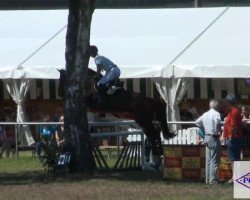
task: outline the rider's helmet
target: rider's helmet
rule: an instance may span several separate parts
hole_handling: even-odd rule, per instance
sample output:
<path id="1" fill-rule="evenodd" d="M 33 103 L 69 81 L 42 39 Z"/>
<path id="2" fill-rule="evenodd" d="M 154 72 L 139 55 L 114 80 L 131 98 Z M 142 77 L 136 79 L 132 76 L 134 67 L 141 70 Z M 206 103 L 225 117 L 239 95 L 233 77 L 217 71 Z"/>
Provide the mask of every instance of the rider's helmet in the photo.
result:
<path id="1" fill-rule="evenodd" d="M 98 53 L 98 49 L 95 45 L 91 45 L 89 48 L 89 53 L 91 57 L 96 57 L 96 56 Z"/>

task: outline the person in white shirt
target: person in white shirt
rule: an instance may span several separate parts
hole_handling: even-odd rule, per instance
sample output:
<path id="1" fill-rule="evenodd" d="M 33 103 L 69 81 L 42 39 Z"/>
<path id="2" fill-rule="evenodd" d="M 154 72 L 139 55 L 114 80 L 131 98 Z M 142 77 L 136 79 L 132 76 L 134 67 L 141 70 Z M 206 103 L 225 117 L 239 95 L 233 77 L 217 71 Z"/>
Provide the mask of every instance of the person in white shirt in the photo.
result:
<path id="1" fill-rule="evenodd" d="M 217 171 L 220 163 L 221 145 L 219 138 L 221 130 L 221 118 L 220 113 L 216 110 L 218 110 L 219 104 L 217 100 L 211 100 L 209 105 L 210 109 L 210 110 L 206 112 L 194 122 L 200 128 L 204 130 L 205 132 L 204 144 L 206 145 L 206 183 L 209 184 L 217 184 Z"/>

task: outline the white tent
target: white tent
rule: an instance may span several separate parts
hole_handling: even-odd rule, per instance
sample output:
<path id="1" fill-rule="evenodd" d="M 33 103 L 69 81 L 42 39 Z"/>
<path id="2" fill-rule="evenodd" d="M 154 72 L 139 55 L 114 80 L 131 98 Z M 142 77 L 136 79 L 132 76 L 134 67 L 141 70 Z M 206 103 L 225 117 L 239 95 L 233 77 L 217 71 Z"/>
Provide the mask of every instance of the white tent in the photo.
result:
<path id="1" fill-rule="evenodd" d="M 64 56 L 65 25 L 67 21 L 67 17 L 66 12 L 44 11 L 0 11 L 0 43 L 1 41 L 0 53 L 1 57 L 0 62 L 0 78 L 3 79 L 8 91 L 17 105 L 17 122 L 22 122 L 27 120 L 23 107 L 23 105 L 27 93 L 33 79 L 59 79 L 59 74 L 57 69 L 64 68 L 65 65 Z M 30 145 L 34 143 L 29 127 L 25 125 L 23 128 L 25 133 L 27 144 Z M 22 141 L 21 143 L 23 146 L 26 142 Z"/>
<path id="2" fill-rule="evenodd" d="M 172 71 L 161 73 L 159 70 L 168 65 L 176 56 L 180 52 L 201 32 L 205 29 L 208 24 L 222 12 L 224 8 L 208 8 L 204 9 L 126 9 L 104 10 L 96 10 L 93 15 L 91 35 L 91 43 L 97 45 L 99 49 L 99 53 L 103 54 L 114 61 L 122 70 L 121 78 L 127 78 L 158 77 L 160 76 L 171 77 Z M 94 66 L 92 59 L 89 65 Z"/>
<path id="3" fill-rule="evenodd" d="M 99 53 L 108 57 L 120 67 L 122 72 L 121 78 L 153 78 L 162 96 L 168 104 L 168 116 L 170 120 L 178 119 L 178 103 L 181 99 L 188 85 L 189 77 L 245 77 L 249 76 L 248 66 L 250 61 L 247 55 L 250 47 L 249 42 L 250 29 L 246 22 L 250 17 L 250 8 L 203 8 L 181 9 L 121 9 L 95 10 L 91 28 L 91 43 L 99 47 Z M 65 64 L 64 52 L 65 48 L 65 38 L 68 10 L 37 10 L 33 11 L 0 11 L 0 56 L 0 78 L 8 80 L 21 80 L 18 86 L 16 81 L 7 87 L 13 88 L 16 83 L 20 100 L 17 94 L 12 95 L 17 103 L 23 101 L 29 83 L 24 81 L 37 78 L 56 79 L 60 76 L 56 68 L 64 68 Z M 91 58 L 90 67 L 95 68 Z M 26 90 L 21 89 L 25 85 Z"/>
<path id="4" fill-rule="evenodd" d="M 234 48 L 234 44 L 245 46 L 243 52 L 249 48 L 245 43 L 249 40 L 247 32 L 250 32 L 249 27 L 243 27 L 249 14 L 250 8 L 197 8 L 195 9 L 160 9 L 138 10 L 99 10 L 94 14 L 92 26 L 92 34 L 91 41 L 99 47 L 100 53 L 104 52 L 108 57 L 113 58 L 116 63 L 118 63 L 122 70 L 122 77 L 127 78 L 150 77 L 154 78 L 157 87 L 161 95 L 168 105 L 167 110 L 167 114 L 168 120 L 175 121 L 180 120 L 178 105 L 186 91 L 190 81 L 190 77 L 223 77 L 245 77 L 246 68 L 241 67 L 239 73 L 239 63 L 243 64 L 250 63 L 246 55 L 246 51 L 242 54 L 238 60 L 233 60 L 239 51 Z M 221 62 L 230 63 L 226 67 L 221 66 L 219 75 L 215 70 Z M 161 78 L 157 79 L 159 73 L 158 69 L 161 69 Z M 150 72 L 143 76 L 141 72 L 146 71 Z M 152 73 L 151 69 L 157 69 L 157 73 Z M 231 23 L 239 25 L 231 28 Z M 208 32 L 211 32 L 210 37 L 205 37 Z M 210 41 L 212 35 L 216 40 Z M 216 54 L 220 50 L 220 57 Z M 220 48 L 214 49 L 217 44 Z M 230 32 L 232 28 L 237 31 Z M 227 13 L 233 11 L 233 15 Z M 239 24 L 238 19 L 242 21 Z M 175 129 L 179 127 L 171 127 Z M 222 20 L 227 17 L 228 19 Z"/>
<path id="5" fill-rule="evenodd" d="M 195 38 L 195 39 L 181 54 L 177 56 L 175 60 L 170 64 L 173 69 L 173 74 L 175 78 L 184 77 L 192 77 L 215 78 L 243 78 L 250 77 L 250 58 L 249 54 L 250 50 L 250 36 L 249 38 L 250 28 L 247 24 L 247 22 L 250 16 L 250 8 L 243 7 L 245 8 L 224 8 L 220 15 L 214 19 L 213 23 L 207 25 L 207 29 Z"/>
<path id="6" fill-rule="evenodd" d="M 207 22 L 205 28 L 197 34 L 189 44 L 179 52 L 163 70 L 163 77 L 167 77 L 172 76 L 170 80 L 158 81 L 157 86 L 163 95 L 166 97 L 169 104 L 168 111 L 168 118 L 175 121 L 178 117 L 177 106 L 185 91 L 190 79 L 194 77 L 205 78 L 245 78 L 250 77 L 250 57 L 247 55 L 250 50 L 250 40 L 249 36 L 250 32 L 250 28 L 246 25 L 247 20 L 250 16 L 250 8 L 246 7 L 242 8 L 232 8 L 229 7 L 225 8 L 220 8 L 220 11 L 214 16 L 210 15 L 210 22 Z M 201 19 L 193 19 L 193 23 L 197 23 Z M 168 73 L 170 69 L 173 73 Z"/>
<path id="7" fill-rule="evenodd" d="M 182 77 L 245 77 L 246 67 L 249 62 L 249 57 L 247 56 L 249 39 L 248 35 L 250 29 L 246 24 L 250 8 L 202 8 L 180 9 L 113 9 L 94 10 L 91 31 L 91 43 L 97 45 L 100 53 L 112 59 L 122 70 L 121 78 L 164 77 L 170 78 L 174 73 L 175 78 Z M 15 78 L 58 78 L 57 68 L 64 68 L 65 64 L 64 54 L 65 50 L 65 38 L 68 10 L 36 10 L 32 11 L 0 11 L 0 56 L 0 79 Z M 227 69 L 233 69 L 237 65 L 237 72 L 232 75 Z M 95 69 L 92 58 L 89 65 Z M 21 66 L 15 73 L 11 69 Z M 220 75 L 217 66 L 221 66 Z"/>

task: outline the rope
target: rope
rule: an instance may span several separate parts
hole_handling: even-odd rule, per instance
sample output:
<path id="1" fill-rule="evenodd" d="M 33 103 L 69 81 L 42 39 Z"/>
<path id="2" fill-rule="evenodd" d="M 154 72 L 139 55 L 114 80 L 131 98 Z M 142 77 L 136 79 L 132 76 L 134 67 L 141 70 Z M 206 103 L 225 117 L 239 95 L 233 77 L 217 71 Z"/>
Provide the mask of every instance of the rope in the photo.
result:
<path id="1" fill-rule="evenodd" d="M 199 34 L 182 50 L 169 64 L 170 65 L 178 59 L 190 46 L 204 34 L 223 14 L 224 16 L 224 13 L 231 7 L 228 7 L 222 11 L 207 27 Z"/>
<path id="2" fill-rule="evenodd" d="M 32 57 L 45 46 L 59 34 L 68 26 L 66 25 L 64 26 L 50 38 L 44 43 L 36 50 L 24 60 L 18 65 L 18 69 L 20 67 L 27 61 Z"/>

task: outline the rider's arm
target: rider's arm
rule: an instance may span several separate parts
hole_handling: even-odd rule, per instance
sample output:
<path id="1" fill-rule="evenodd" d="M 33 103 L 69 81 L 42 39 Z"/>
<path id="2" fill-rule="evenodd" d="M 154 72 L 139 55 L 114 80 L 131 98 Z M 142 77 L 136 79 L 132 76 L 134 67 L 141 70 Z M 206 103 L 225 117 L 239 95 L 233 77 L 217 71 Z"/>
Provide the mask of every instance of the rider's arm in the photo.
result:
<path id="1" fill-rule="evenodd" d="M 101 74 L 102 70 L 103 70 L 100 64 L 99 66 L 97 63 L 97 73 Z"/>
<path id="2" fill-rule="evenodd" d="M 97 73 L 101 74 L 101 73 L 103 70 L 103 60 L 101 56 L 99 56 L 95 58 L 95 63 L 97 67 Z"/>

